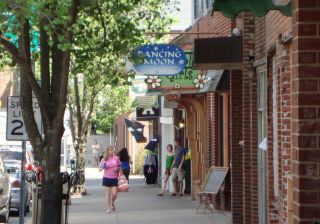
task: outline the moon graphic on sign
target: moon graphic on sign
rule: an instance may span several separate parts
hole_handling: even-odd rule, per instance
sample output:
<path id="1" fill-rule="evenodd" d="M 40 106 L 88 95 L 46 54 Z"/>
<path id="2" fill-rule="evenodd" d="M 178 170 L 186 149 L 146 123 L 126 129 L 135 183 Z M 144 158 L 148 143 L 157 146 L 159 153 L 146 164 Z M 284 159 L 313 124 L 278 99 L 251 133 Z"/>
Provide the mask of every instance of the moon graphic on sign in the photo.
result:
<path id="1" fill-rule="evenodd" d="M 284 6 L 288 5 L 291 1 L 292 0 L 272 0 L 273 4 L 277 6 Z"/>

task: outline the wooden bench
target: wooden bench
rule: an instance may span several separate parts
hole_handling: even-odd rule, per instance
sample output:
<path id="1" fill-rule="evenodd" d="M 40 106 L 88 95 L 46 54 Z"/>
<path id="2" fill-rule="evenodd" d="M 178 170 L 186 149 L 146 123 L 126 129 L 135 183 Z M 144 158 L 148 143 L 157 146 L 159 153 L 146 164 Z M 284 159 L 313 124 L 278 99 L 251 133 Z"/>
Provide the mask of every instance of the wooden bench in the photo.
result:
<path id="1" fill-rule="evenodd" d="M 207 209 L 211 211 L 213 213 L 214 196 L 218 194 L 225 177 L 226 177 L 227 173 L 228 173 L 229 167 L 211 167 L 202 185 L 201 186 L 201 192 L 197 192 L 197 194 L 199 198 L 199 204 L 196 211 L 197 215 L 201 208 L 203 208 L 203 215 Z"/>

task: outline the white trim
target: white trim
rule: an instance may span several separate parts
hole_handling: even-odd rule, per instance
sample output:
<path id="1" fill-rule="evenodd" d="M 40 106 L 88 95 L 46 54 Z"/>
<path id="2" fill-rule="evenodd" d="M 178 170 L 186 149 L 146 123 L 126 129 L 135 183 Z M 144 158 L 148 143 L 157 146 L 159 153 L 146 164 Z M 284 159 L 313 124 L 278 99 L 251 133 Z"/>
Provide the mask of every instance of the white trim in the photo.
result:
<path id="1" fill-rule="evenodd" d="M 267 135 L 267 72 L 264 66 L 257 67 L 257 102 L 258 106 L 257 110 L 258 114 L 257 113 L 258 125 L 258 142 L 261 142 Z M 267 188 L 266 190 L 267 182 L 267 167 L 266 150 L 261 150 L 257 145 L 258 155 L 258 206 L 259 220 L 259 224 L 266 224 L 267 216 Z"/>
<path id="2" fill-rule="evenodd" d="M 272 77 L 273 81 L 272 86 L 272 107 L 273 105 L 272 115 L 273 121 L 272 119 L 273 129 L 273 162 L 274 182 L 274 193 L 275 197 L 279 196 L 279 172 L 278 151 L 278 118 L 277 111 L 278 113 L 277 102 L 277 87 L 276 66 L 276 59 L 274 56 L 272 59 Z"/>

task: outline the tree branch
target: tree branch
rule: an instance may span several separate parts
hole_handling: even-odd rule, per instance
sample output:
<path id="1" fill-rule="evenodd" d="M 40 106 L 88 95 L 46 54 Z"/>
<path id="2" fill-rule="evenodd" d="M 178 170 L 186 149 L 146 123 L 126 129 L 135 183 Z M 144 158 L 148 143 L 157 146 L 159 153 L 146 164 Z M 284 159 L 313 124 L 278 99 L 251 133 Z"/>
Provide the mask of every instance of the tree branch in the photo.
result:
<path id="1" fill-rule="evenodd" d="M 10 42 L 5 38 L 2 36 L 0 36 L 0 43 L 11 55 L 14 60 L 18 63 L 23 63 L 23 58 L 20 57 L 18 49 Z"/>
<path id="2" fill-rule="evenodd" d="M 74 75 L 74 88 L 75 106 L 76 110 L 77 128 L 77 137 L 80 138 L 80 134 L 82 125 L 82 112 L 80 102 L 79 88 L 78 83 L 78 79 L 75 73 Z"/>
<path id="3" fill-rule="evenodd" d="M 69 70 L 70 60 L 70 50 L 67 50 L 63 53 L 62 62 L 61 77 L 59 101 L 60 105 L 65 105 L 59 107 L 57 115 L 57 120 L 63 120 L 65 109 L 66 102 L 67 88 Z M 78 11 L 79 6 L 80 4 L 80 0 L 72 0 L 68 15 L 69 15 L 69 21 L 67 22 L 64 30 L 66 31 L 65 38 L 71 45 L 73 37 L 73 33 L 70 29 L 75 22 Z M 64 124 L 59 124 L 62 125 Z"/>
<path id="4" fill-rule="evenodd" d="M 23 30 L 21 33 L 21 35 L 18 40 L 19 42 L 19 53 L 21 58 L 23 58 L 23 62 L 19 64 L 19 68 L 23 68 L 23 72 L 21 72 L 21 76 L 25 76 L 31 88 L 33 93 L 36 97 L 40 106 L 42 118 L 45 124 L 51 123 L 48 116 L 49 114 L 47 103 L 44 99 L 41 93 L 41 89 L 38 83 L 32 70 L 32 64 L 30 48 L 30 31 L 29 22 L 27 19 L 23 25 Z M 36 137 L 38 136 L 33 136 Z"/>
<path id="5" fill-rule="evenodd" d="M 43 97 L 46 102 L 50 102 L 50 48 L 48 43 L 49 37 L 44 29 L 44 28 L 49 22 L 47 18 L 42 16 L 40 20 L 40 60 L 41 86 L 41 90 Z M 50 124 L 45 124 L 48 125 Z"/>
<path id="6" fill-rule="evenodd" d="M 87 113 L 85 118 L 83 124 L 81 131 L 81 135 L 79 136 L 81 136 L 85 134 L 89 124 L 90 124 L 91 116 L 93 111 L 95 99 L 97 95 L 95 88 L 94 86 L 91 94 L 89 109 L 88 113 Z"/>
<path id="7" fill-rule="evenodd" d="M 96 1 L 97 5 L 98 13 L 99 15 L 98 18 L 99 16 L 98 20 L 100 20 L 103 30 L 104 35 L 103 40 L 102 48 L 104 48 L 106 46 L 107 38 L 107 29 L 103 18 L 102 11 L 101 7 L 100 6 L 98 1 Z"/>

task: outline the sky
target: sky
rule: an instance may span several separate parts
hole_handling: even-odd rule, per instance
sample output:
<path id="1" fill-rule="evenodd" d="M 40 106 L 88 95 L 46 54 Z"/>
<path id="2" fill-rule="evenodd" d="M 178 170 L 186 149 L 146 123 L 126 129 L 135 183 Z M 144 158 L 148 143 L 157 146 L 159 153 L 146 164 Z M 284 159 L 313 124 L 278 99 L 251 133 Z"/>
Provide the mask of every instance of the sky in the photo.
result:
<path id="1" fill-rule="evenodd" d="M 177 4 L 180 11 L 176 10 L 172 12 L 172 16 L 174 17 L 177 22 L 171 27 L 171 30 L 177 30 L 182 31 L 189 27 L 191 24 L 192 19 L 192 15 L 191 0 L 171 0 L 172 5 Z"/>

